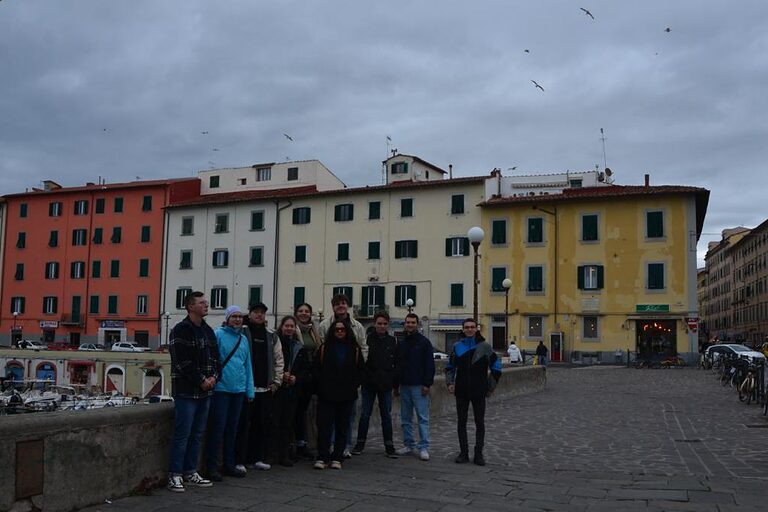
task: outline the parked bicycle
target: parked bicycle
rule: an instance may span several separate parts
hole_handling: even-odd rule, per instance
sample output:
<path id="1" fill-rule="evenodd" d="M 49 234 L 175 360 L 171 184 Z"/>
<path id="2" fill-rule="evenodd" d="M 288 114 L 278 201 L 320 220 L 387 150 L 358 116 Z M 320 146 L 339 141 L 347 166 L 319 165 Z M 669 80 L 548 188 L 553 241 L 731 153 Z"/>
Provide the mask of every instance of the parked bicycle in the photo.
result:
<path id="1" fill-rule="evenodd" d="M 758 402 L 758 398 L 759 388 L 757 380 L 758 368 L 756 364 L 749 364 L 746 371 L 746 375 L 738 388 L 739 394 L 739 400 L 742 402 L 746 402 L 748 406 L 753 401 Z"/>

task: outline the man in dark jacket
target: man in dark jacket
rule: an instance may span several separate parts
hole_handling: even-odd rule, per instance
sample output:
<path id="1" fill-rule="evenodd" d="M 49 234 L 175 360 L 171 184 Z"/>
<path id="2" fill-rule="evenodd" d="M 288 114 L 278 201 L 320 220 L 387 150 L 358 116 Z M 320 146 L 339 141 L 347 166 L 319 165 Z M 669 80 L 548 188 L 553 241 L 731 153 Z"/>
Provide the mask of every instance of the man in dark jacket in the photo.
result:
<path id="1" fill-rule="evenodd" d="M 418 316 L 412 312 L 405 316 L 405 330 L 403 339 L 398 345 L 398 377 L 395 389 L 395 394 L 399 392 L 401 404 L 401 422 L 404 447 L 395 452 L 399 455 L 415 454 L 423 461 L 429 461 L 429 411 L 430 405 L 429 392 L 434 380 L 435 369 L 433 348 L 431 342 L 418 331 Z M 417 417 L 420 441 L 417 447 L 413 433 L 412 417 L 415 409 Z"/>
<path id="2" fill-rule="evenodd" d="M 393 439 L 393 432 L 391 416 L 392 400 L 392 393 L 397 365 L 397 343 L 395 338 L 388 333 L 389 322 L 390 318 L 386 312 L 381 311 L 374 314 L 374 331 L 368 335 L 366 341 L 368 352 L 363 383 L 361 387 L 362 403 L 356 443 L 352 451 L 352 455 L 360 455 L 364 451 L 370 419 L 373 409 L 374 401 L 378 399 L 379 409 L 386 454 L 390 457 L 396 457 Z"/>
<path id="3" fill-rule="evenodd" d="M 455 395 L 458 419 L 458 432 L 460 452 L 455 460 L 456 464 L 469 462 L 467 431 L 468 407 L 471 402 L 476 429 L 476 437 L 474 457 L 474 463 L 480 466 L 486 465 L 483 454 L 485 431 L 484 422 L 486 399 L 495 389 L 501 374 L 501 364 L 493 349 L 477 332 L 477 324 L 474 319 L 468 318 L 463 321 L 462 328 L 464 337 L 454 344 L 446 370 L 446 382 L 449 392 Z"/>
<path id="4" fill-rule="evenodd" d="M 538 364 L 542 366 L 546 366 L 547 364 L 548 348 L 544 345 L 542 341 L 540 341 L 536 349 L 536 355 L 538 358 Z"/>
<path id="5" fill-rule="evenodd" d="M 220 363 L 215 333 L 203 319 L 208 313 L 208 304 L 202 292 L 191 292 L 185 299 L 185 304 L 188 314 L 181 322 L 174 326 L 169 336 L 169 348 L 171 359 L 172 397 L 174 397 L 175 419 L 174 434 L 170 458 L 170 467 L 167 488 L 174 492 L 185 492 L 184 484 L 205 487 L 212 487 L 212 482 L 199 476 L 196 468 L 198 463 L 201 440 L 206 427 L 211 394 L 218 380 Z"/>

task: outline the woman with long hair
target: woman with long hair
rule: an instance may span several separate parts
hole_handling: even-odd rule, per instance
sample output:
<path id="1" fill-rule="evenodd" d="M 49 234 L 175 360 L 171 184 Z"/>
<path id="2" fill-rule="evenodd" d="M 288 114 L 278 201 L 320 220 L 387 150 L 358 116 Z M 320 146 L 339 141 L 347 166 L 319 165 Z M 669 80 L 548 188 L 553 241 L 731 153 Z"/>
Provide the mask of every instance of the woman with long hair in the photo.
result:
<path id="1" fill-rule="evenodd" d="M 307 413 L 314 391 L 311 374 L 301 383 L 296 385 L 297 399 L 294 426 L 296 442 L 296 457 L 306 460 L 314 460 L 314 456 L 308 447 L 307 422 Z M 295 309 L 295 315 L 297 322 L 297 334 L 301 340 L 311 369 L 315 354 L 322 341 L 313 318 L 313 307 L 307 303 L 301 303 Z"/>

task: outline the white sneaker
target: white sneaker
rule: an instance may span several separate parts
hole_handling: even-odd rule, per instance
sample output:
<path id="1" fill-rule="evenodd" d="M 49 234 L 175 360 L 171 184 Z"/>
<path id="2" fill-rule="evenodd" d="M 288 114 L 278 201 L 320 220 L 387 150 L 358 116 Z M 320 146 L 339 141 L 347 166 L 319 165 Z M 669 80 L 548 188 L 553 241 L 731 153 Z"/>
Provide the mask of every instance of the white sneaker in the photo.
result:
<path id="1" fill-rule="evenodd" d="M 422 461 L 428 461 L 430 457 L 428 451 L 425 449 L 421 449 L 419 452 L 419 459 Z"/>
<path id="2" fill-rule="evenodd" d="M 314 463 L 313 468 L 315 469 L 322 470 L 326 469 L 326 465 L 324 461 L 320 460 L 316 460 Z"/>
<path id="3" fill-rule="evenodd" d="M 258 461 L 250 466 L 254 469 L 266 471 L 271 469 L 271 465 L 263 462 L 262 461 Z"/>
<path id="4" fill-rule="evenodd" d="M 337 461 L 331 461 L 330 465 L 330 469 L 340 470 L 342 469 L 342 465 L 341 462 Z"/>
<path id="5" fill-rule="evenodd" d="M 239 464 L 235 466 L 235 470 L 239 472 L 247 473 L 246 467 L 244 465 L 240 464 Z"/>
<path id="6" fill-rule="evenodd" d="M 351 451 L 347 448 L 348 449 L 344 449 L 342 456 L 343 459 L 350 459 L 352 456 Z"/>
<path id="7" fill-rule="evenodd" d="M 410 455 L 413 454 L 413 455 L 417 454 L 417 452 L 416 448 L 404 447 L 397 449 L 395 453 L 400 456 Z"/>
<path id="8" fill-rule="evenodd" d="M 169 476 L 167 484 L 167 490 L 174 492 L 185 492 L 185 488 L 183 484 L 183 480 L 181 476 Z"/>
<path id="9" fill-rule="evenodd" d="M 199 487 L 212 487 L 214 483 L 210 480 L 206 479 L 201 476 L 196 472 L 191 474 L 184 477 L 184 482 L 190 485 L 193 485 Z"/>

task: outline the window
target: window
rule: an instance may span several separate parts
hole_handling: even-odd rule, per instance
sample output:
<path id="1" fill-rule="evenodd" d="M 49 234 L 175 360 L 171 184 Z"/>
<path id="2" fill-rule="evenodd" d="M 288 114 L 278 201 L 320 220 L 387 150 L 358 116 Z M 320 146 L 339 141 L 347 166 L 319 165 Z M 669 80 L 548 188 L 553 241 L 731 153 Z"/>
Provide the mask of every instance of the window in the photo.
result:
<path id="1" fill-rule="evenodd" d="M 584 290 L 593 290 L 602 289 L 604 286 L 604 267 L 601 265 L 586 265 L 577 267 L 577 276 L 578 288 Z"/>
<path id="2" fill-rule="evenodd" d="M 309 224 L 311 219 L 311 209 L 308 207 L 301 207 L 299 208 L 294 208 L 292 212 L 293 220 L 293 225 Z"/>
<path id="3" fill-rule="evenodd" d="M 536 293 L 537 292 L 544 292 L 543 273 L 543 266 L 528 266 L 528 274 L 527 291 Z"/>
<path id="4" fill-rule="evenodd" d="M 83 279 L 85 276 L 85 261 L 73 261 L 71 264 L 71 279 Z"/>
<path id="5" fill-rule="evenodd" d="M 218 249 L 213 251 L 213 255 L 212 264 L 214 268 L 222 268 L 228 266 L 228 250 L 224 249 Z"/>
<path id="6" fill-rule="evenodd" d="M 59 275 L 59 262 L 47 262 L 45 269 L 45 279 L 58 279 Z"/>
<path id="7" fill-rule="evenodd" d="M 251 220 L 250 231 L 260 231 L 264 230 L 264 210 L 260 210 L 256 211 L 251 211 Z"/>
<path id="8" fill-rule="evenodd" d="M 152 197 L 153 196 L 149 195 L 147 196 L 143 196 L 142 207 L 142 211 L 151 211 L 152 209 Z"/>
<path id="9" fill-rule="evenodd" d="M 149 272 L 150 260 L 147 258 L 143 258 L 139 260 L 139 277 L 149 277 Z"/>
<path id="10" fill-rule="evenodd" d="M 92 262 L 92 268 L 91 277 L 94 278 L 100 278 L 101 272 L 101 261 L 99 260 L 95 260 L 93 261 Z"/>
<path id="11" fill-rule="evenodd" d="M 108 295 L 108 307 L 107 314 L 116 315 L 118 312 L 118 296 L 114 295 L 110 295 L 109 297 Z"/>
<path id="12" fill-rule="evenodd" d="M 89 299 L 89 313 L 92 314 L 98 314 L 99 312 L 99 296 L 97 295 L 92 295 Z"/>
<path id="13" fill-rule="evenodd" d="M 122 197 L 116 197 L 114 200 L 114 213 L 122 213 L 124 209 L 124 201 Z"/>
<path id="14" fill-rule="evenodd" d="M 182 250 L 180 254 L 180 262 L 179 269 L 192 269 L 192 257 L 193 251 L 189 250 Z"/>
<path id="15" fill-rule="evenodd" d="M 74 229 L 72 233 L 72 246 L 83 246 L 87 245 L 87 229 Z"/>
<path id="16" fill-rule="evenodd" d="M 646 214 L 646 238 L 664 238 L 664 220 L 663 211 L 648 211 Z"/>
<path id="17" fill-rule="evenodd" d="M 572 188 L 581 188 L 583 184 L 583 180 L 581 179 L 570 179 L 569 182 L 569 186 Z"/>
<path id="18" fill-rule="evenodd" d="M 380 260 L 380 241 L 368 241 L 368 260 Z"/>
<path id="19" fill-rule="evenodd" d="M 256 170 L 256 181 L 259 182 L 266 181 L 270 181 L 271 179 L 271 168 L 260 168 Z"/>
<path id="20" fill-rule="evenodd" d="M 337 222 L 352 221 L 354 216 L 354 211 L 353 204 L 340 204 L 335 206 L 334 219 Z"/>
<path id="21" fill-rule="evenodd" d="M 461 214 L 465 213 L 464 198 L 464 194 L 456 194 L 451 196 L 451 214 Z"/>
<path id="22" fill-rule="evenodd" d="M 287 169 L 287 181 L 294 181 L 298 180 L 298 167 L 292 167 Z"/>
<path id="23" fill-rule="evenodd" d="M 305 302 L 305 287 L 301 286 L 296 286 L 298 287 L 294 287 L 294 298 L 293 296 L 294 311 L 298 306 L 298 305 Z"/>
<path id="24" fill-rule="evenodd" d="M 216 214 L 215 218 L 215 222 L 214 233 L 223 233 L 228 232 L 228 224 L 229 214 Z"/>
<path id="25" fill-rule="evenodd" d="M 528 329 L 527 330 L 528 334 L 528 338 L 543 338 L 543 318 L 540 316 L 527 316 Z"/>
<path id="26" fill-rule="evenodd" d="M 584 316 L 583 319 L 583 340 L 595 340 L 599 339 L 599 318 L 596 316 Z"/>
<path id="27" fill-rule="evenodd" d="M 118 278 L 120 273 L 120 260 L 111 260 L 110 265 L 110 277 L 113 278 Z"/>
<path id="28" fill-rule="evenodd" d="M 402 198 L 401 201 L 401 211 L 400 215 L 402 218 L 411 217 L 413 216 L 413 198 Z"/>
<path id="29" fill-rule="evenodd" d="M 418 240 L 404 240 L 400 241 L 395 241 L 395 259 L 408 258 L 417 258 L 418 254 Z"/>
<path id="30" fill-rule="evenodd" d="M 459 307 L 464 306 L 464 287 L 463 283 L 452 283 L 450 286 L 450 306 L 455 307 Z"/>
<path id="31" fill-rule="evenodd" d="M 391 170 L 391 174 L 406 174 L 408 171 L 408 163 L 406 162 L 398 162 L 396 163 L 392 163 L 390 168 Z"/>
<path id="32" fill-rule="evenodd" d="M 88 200 L 78 200 L 74 202 L 74 215 L 87 215 L 88 211 Z"/>
<path id="33" fill-rule="evenodd" d="M 492 228 L 491 245 L 507 245 L 507 221 L 503 219 L 492 220 L 491 226 Z"/>
<path id="34" fill-rule="evenodd" d="M 256 267 L 263 266 L 263 247 L 259 246 L 259 247 L 250 247 L 250 253 L 249 266 Z"/>
<path id="35" fill-rule="evenodd" d="M 183 236 L 194 235 L 194 217 L 182 217 L 181 232 L 180 234 Z"/>
<path id="36" fill-rule="evenodd" d="M 350 257 L 349 256 L 349 249 L 350 243 L 339 243 L 337 246 L 337 261 L 349 261 Z"/>
<path id="37" fill-rule="evenodd" d="M 186 298 L 188 294 L 192 292 L 192 288 L 178 288 L 176 291 L 176 309 L 185 309 L 184 303 Z"/>
<path id="38" fill-rule="evenodd" d="M 141 229 L 140 240 L 142 243 L 146 243 L 150 242 L 151 234 L 151 226 L 142 226 Z"/>
<path id="39" fill-rule="evenodd" d="M 43 314 L 56 314 L 58 309 L 58 298 L 54 296 L 47 296 L 43 298 Z"/>
<path id="40" fill-rule="evenodd" d="M 94 232 L 92 242 L 95 244 L 102 244 L 103 240 L 103 228 L 94 228 Z"/>
<path id="41" fill-rule="evenodd" d="M 248 293 L 248 300 L 247 304 L 249 305 L 256 304 L 262 301 L 262 286 L 258 285 L 256 286 L 249 286 Z"/>
<path id="42" fill-rule="evenodd" d="M 295 260 L 294 258 L 295 263 L 307 263 L 307 256 L 306 245 L 296 245 L 295 248 Z"/>
<path id="43" fill-rule="evenodd" d="M 664 263 L 649 263 L 647 266 L 647 290 L 661 290 L 665 289 L 665 267 Z"/>
<path id="44" fill-rule="evenodd" d="M 332 296 L 341 295 L 345 295 L 349 300 L 349 305 L 353 304 L 353 288 L 350 286 L 336 286 L 332 288 Z"/>
<path id="45" fill-rule="evenodd" d="M 146 315 L 148 308 L 148 295 L 137 295 L 137 309 L 136 311 L 138 315 Z"/>
<path id="46" fill-rule="evenodd" d="M 121 239 L 122 231 L 121 227 L 113 227 L 111 239 L 111 243 L 116 244 L 121 243 Z"/>
<path id="47" fill-rule="evenodd" d="M 21 203 L 19 206 L 19 217 L 22 218 L 26 218 L 28 214 L 28 207 L 27 203 Z"/>
<path id="48" fill-rule="evenodd" d="M 227 299 L 227 288 L 221 287 L 217 287 L 212 289 L 211 294 L 211 299 L 210 304 L 211 308 L 216 309 L 224 309 L 228 306 Z"/>
<path id="49" fill-rule="evenodd" d="M 413 300 L 413 305 L 416 305 L 416 285 L 396 285 L 395 288 L 395 307 L 406 307 L 406 301 L 409 299 Z"/>
<path id="50" fill-rule="evenodd" d="M 376 220 L 381 218 L 381 201 L 373 201 L 368 203 L 369 209 L 369 213 L 368 220 Z"/>
<path id="51" fill-rule="evenodd" d="M 507 267 L 491 267 L 491 291 L 496 292 L 501 292 L 505 291 L 502 284 L 504 279 L 506 279 L 507 275 Z"/>
<path id="52" fill-rule="evenodd" d="M 450 238 L 446 238 L 445 249 L 447 257 L 452 257 L 465 256 L 469 255 L 469 249 L 470 245 L 468 237 L 452 237 Z"/>
<path id="53" fill-rule="evenodd" d="M 14 278 L 16 280 L 24 280 L 24 263 L 17 263 Z"/>
<path id="54" fill-rule="evenodd" d="M 538 217 L 536 218 L 528 218 L 528 243 L 543 243 L 543 218 Z"/>
<path id="55" fill-rule="evenodd" d="M 21 314 L 25 313 L 25 297 L 17 296 L 11 298 L 11 310 L 10 314 L 13 315 L 14 312 Z"/>
<path id="56" fill-rule="evenodd" d="M 50 233 L 48 246 L 53 248 L 58 246 L 58 231 L 53 229 Z"/>
<path id="57" fill-rule="evenodd" d="M 362 289 L 361 308 L 360 313 L 364 316 L 372 316 L 376 311 L 385 309 L 384 299 L 385 295 L 385 287 L 380 285 L 374 285 L 370 286 L 363 286 Z"/>
<path id="58" fill-rule="evenodd" d="M 16 247 L 21 249 L 25 248 L 26 244 L 26 233 L 24 232 L 19 232 L 17 238 Z"/>
<path id="59" fill-rule="evenodd" d="M 586 214 L 582 216 L 582 241 L 599 241 L 598 232 L 598 215 L 594 214 Z"/>
<path id="60" fill-rule="evenodd" d="M 209 176 L 209 188 L 219 188 L 220 182 L 220 177 L 217 175 L 213 176 Z"/>
<path id="61" fill-rule="evenodd" d="M 63 208 L 63 204 L 60 202 L 52 202 L 50 203 L 49 204 L 49 216 L 52 217 L 58 217 L 62 215 Z"/>
<path id="62" fill-rule="evenodd" d="M 105 210 L 105 199 L 103 198 L 97 198 L 95 201 L 95 213 L 98 214 L 103 214 Z"/>

